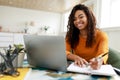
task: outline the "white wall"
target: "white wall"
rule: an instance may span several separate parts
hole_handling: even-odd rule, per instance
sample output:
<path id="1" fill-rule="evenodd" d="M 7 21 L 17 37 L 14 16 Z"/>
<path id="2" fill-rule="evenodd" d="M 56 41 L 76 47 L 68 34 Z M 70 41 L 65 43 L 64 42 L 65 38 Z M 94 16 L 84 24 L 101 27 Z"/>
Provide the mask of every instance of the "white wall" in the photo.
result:
<path id="1" fill-rule="evenodd" d="M 25 23 L 33 21 L 36 23 L 37 23 L 38 28 L 39 27 L 48 26 L 53 30 L 53 33 L 57 33 L 55 34 L 59 33 L 59 30 L 61 22 L 61 14 L 59 13 L 46 12 L 42 11 L 38 11 L 26 9 L 18 8 L 4 6 L 0 6 L 0 26 L 2 26 L 4 31 L 18 32 L 22 32 L 24 31 Z"/>
<path id="2" fill-rule="evenodd" d="M 114 49 L 119 51 L 120 53 L 120 36 L 119 38 L 120 34 L 120 27 L 115 27 L 117 28 L 104 28 L 103 30 L 108 34 L 109 42 L 109 47 L 113 48 Z"/>

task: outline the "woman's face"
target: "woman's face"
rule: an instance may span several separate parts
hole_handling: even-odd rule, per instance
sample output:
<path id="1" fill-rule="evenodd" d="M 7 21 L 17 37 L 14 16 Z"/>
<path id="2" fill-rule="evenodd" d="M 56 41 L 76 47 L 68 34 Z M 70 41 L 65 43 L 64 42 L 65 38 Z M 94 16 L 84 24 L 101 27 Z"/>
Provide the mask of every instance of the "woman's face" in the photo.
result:
<path id="1" fill-rule="evenodd" d="M 76 27 L 80 30 L 85 30 L 88 22 L 87 19 L 87 17 L 83 10 L 78 10 L 75 12 L 74 19 L 74 23 L 75 27 Z"/>

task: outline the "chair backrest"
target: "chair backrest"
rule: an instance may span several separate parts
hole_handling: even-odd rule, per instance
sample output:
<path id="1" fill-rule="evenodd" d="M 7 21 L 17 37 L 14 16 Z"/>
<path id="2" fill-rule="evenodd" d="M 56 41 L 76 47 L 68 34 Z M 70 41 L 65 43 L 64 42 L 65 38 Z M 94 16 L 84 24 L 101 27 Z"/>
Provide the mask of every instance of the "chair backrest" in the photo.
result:
<path id="1" fill-rule="evenodd" d="M 109 48 L 109 55 L 107 63 L 110 64 L 114 67 L 120 69 L 120 52 L 115 50 L 111 48 Z"/>

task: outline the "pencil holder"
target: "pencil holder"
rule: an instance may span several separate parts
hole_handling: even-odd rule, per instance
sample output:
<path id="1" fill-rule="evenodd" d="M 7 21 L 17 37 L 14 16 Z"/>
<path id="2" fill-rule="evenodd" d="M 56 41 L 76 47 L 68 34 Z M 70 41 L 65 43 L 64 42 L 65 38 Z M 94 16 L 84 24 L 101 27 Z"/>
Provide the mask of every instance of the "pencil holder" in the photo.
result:
<path id="1" fill-rule="evenodd" d="M 5 47 L 1 52 L 0 50 L 0 75 L 5 75 L 3 74 L 8 75 L 15 76 L 19 76 L 20 73 L 17 71 L 17 61 L 13 61 L 16 60 L 17 60 L 17 55 L 18 57 L 19 53 L 22 53 L 20 52 L 24 50 L 25 49 L 21 46 L 23 45 L 16 45 L 12 46 L 14 47 L 10 46 L 6 49 Z"/>

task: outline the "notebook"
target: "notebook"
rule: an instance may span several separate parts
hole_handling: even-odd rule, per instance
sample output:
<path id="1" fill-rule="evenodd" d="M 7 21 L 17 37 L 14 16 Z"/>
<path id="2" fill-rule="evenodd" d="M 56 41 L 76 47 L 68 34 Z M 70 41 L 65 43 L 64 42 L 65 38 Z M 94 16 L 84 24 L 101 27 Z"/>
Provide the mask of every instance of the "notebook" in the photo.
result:
<path id="1" fill-rule="evenodd" d="M 72 63 L 71 65 L 67 67 L 67 60 L 65 50 L 65 40 L 63 36 L 49 36 L 45 35 L 47 36 L 39 35 L 24 35 L 24 40 L 27 53 L 27 57 L 28 63 L 34 67 L 38 67 L 39 69 L 39 67 L 55 70 L 60 71 L 64 71 L 64 72 L 68 71 L 73 72 L 89 74 L 94 75 L 104 75 L 111 76 L 116 75 L 116 74 L 111 65 L 102 65 L 102 67 L 98 70 L 90 70 L 90 68 L 89 67 L 85 67 L 79 68 L 81 67 L 76 66 Z"/>
<path id="2" fill-rule="evenodd" d="M 86 66 L 82 67 L 79 67 L 77 66 L 73 63 L 71 63 L 67 69 L 68 71 L 72 72 L 76 72 L 85 74 L 96 75 L 110 76 L 115 76 L 116 75 L 115 71 L 114 71 L 112 66 L 108 64 L 109 65 L 102 65 L 100 69 L 96 70 L 93 70 L 89 67 L 91 66 L 85 67 Z"/>

